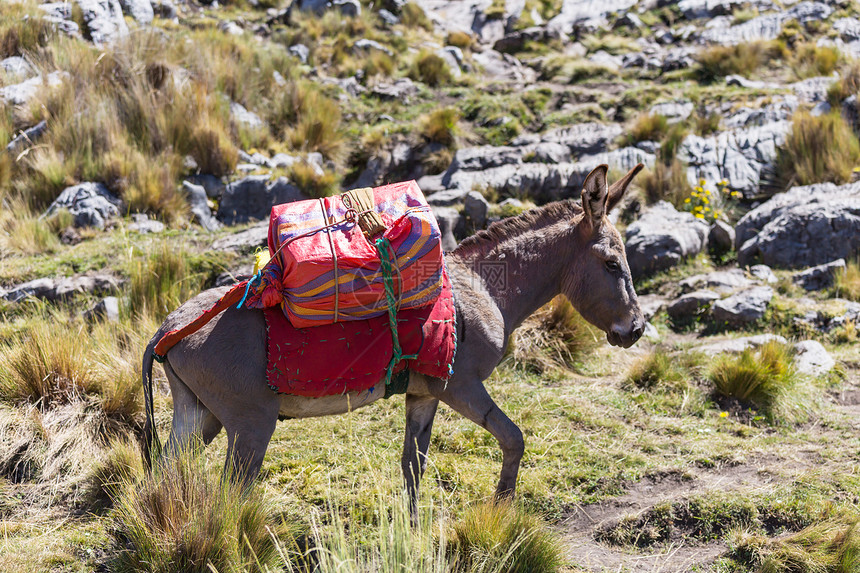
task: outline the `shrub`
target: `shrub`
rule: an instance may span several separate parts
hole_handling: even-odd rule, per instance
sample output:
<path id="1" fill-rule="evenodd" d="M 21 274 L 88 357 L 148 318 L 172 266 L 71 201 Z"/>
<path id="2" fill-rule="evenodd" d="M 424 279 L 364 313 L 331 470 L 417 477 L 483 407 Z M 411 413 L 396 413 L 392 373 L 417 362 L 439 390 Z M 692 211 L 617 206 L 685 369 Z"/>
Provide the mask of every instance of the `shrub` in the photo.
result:
<path id="1" fill-rule="evenodd" d="M 547 573 L 559 571 L 564 563 L 562 546 L 557 537 L 538 519 L 510 503 L 483 503 L 470 509 L 459 523 L 454 526 L 455 535 L 452 544 L 460 562 L 470 571 L 505 571 L 509 573 Z"/>
<path id="2" fill-rule="evenodd" d="M 804 379 L 796 372 L 789 349 L 784 345 L 774 342 L 769 342 L 755 351 L 748 349 L 737 356 L 720 355 L 711 366 L 708 376 L 719 396 L 736 399 L 741 405 L 750 405 L 770 423 L 798 423 L 806 420 L 813 407 L 811 389 Z"/>
<path id="3" fill-rule="evenodd" d="M 434 87 L 446 84 L 450 82 L 452 78 L 451 72 L 446 61 L 435 53 L 426 51 L 420 51 L 413 61 L 409 71 L 409 77 L 414 80 L 423 82 L 429 86 Z"/>
<path id="4" fill-rule="evenodd" d="M 585 80 L 602 79 L 608 79 L 617 76 L 617 71 L 610 68 L 603 64 L 596 63 L 586 59 L 577 57 L 572 57 L 561 54 L 549 56 L 542 61 L 540 73 L 540 79 L 550 81 L 566 81 L 571 84 L 578 83 Z"/>
<path id="5" fill-rule="evenodd" d="M 757 69 L 773 59 L 779 58 L 783 55 L 781 47 L 775 42 L 751 42 L 730 46 L 711 46 L 700 51 L 696 56 L 697 66 L 694 72 L 700 81 L 709 83 L 719 80 L 728 75 L 735 74 L 750 77 Z"/>
<path id="6" fill-rule="evenodd" d="M 407 2 L 402 6 L 400 15 L 401 21 L 405 26 L 412 28 L 420 27 L 429 31 L 433 31 L 433 25 L 423 9 L 417 2 Z"/>
<path id="7" fill-rule="evenodd" d="M 202 288 L 205 279 L 202 275 L 193 273 L 189 263 L 188 254 L 184 250 L 171 247 L 167 242 L 163 243 L 153 251 L 145 253 L 139 253 L 132 264 L 128 289 L 127 305 L 131 315 L 153 315 L 164 316 Z"/>
<path id="8" fill-rule="evenodd" d="M 837 274 L 835 278 L 834 292 L 835 296 L 841 297 L 850 300 L 860 302 L 860 260 L 855 259 L 847 261 L 846 269 L 842 272 Z"/>
<path id="9" fill-rule="evenodd" d="M 42 11 L 37 8 L 35 2 L 29 0 L 22 2 L 10 2 L 4 3 L 2 21 L 0 21 L 0 59 L 24 54 L 46 44 L 54 33 L 54 28 L 43 16 Z"/>
<path id="10" fill-rule="evenodd" d="M 853 95 L 860 93 L 860 62 L 853 62 L 847 69 L 843 70 L 840 78 L 832 83 L 827 92 L 827 99 L 831 106 L 835 107 L 839 107 L 844 100 Z"/>
<path id="11" fill-rule="evenodd" d="M 678 357 L 673 357 L 660 350 L 656 350 L 638 359 L 629 369 L 625 379 L 625 383 L 643 389 L 651 389 L 660 385 L 677 386 L 686 382 L 690 374 L 682 365 Z"/>
<path id="12" fill-rule="evenodd" d="M 295 162 L 290 168 L 288 175 L 289 180 L 299 188 L 303 193 L 312 198 L 318 198 L 332 195 L 338 192 L 340 183 L 339 178 L 336 173 L 328 172 L 321 169 L 305 161 Z"/>
<path id="13" fill-rule="evenodd" d="M 271 516 L 272 508 L 258 488 L 246 487 L 209 470 L 206 466 L 202 454 L 183 453 L 176 459 L 160 465 L 151 473 L 124 480 L 114 501 L 114 533 L 121 549 L 111 563 L 111 570 L 119 573 L 145 571 L 166 573 L 176 571 L 207 573 L 214 571 L 229 573 L 265 571 L 275 567 L 279 560 L 276 539 L 271 530 L 279 531 Z"/>
<path id="14" fill-rule="evenodd" d="M 832 74 L 835 70 L 840 59 L 840 54 L 838 48 L 831 46 L 818 46 L 812 43 L 803 43 L 793 49 L 789 60 L 789 64 L 798 79 L 803 79 L 816 76 L 827 76 Z"/>
<path id="15" fill-rule="evenodd" d="M 679 122 L 671 125 L 666 132 L 660 146 L 660 158 L 662 162 L 667 164 L 675 159 L 678 149 L 687 135 L 687 131 L 686 126 Z"/>
<path id="16" fill-rule="evenodd" d="M 340 106 L 333 100 L 327 97 L 312 82 L 293 82 L 285 88 L 280 98 L 275 101 L 269 115 L 270 122 L 274 128 L 285 136 L 293 149 L 312 152 L 316 151 L 331 159 L 335 159 L 342 147 L 343 135 L 340 125 L 341 121 Z"/>
<path id="17" fill-rule="evenodd" d="M 0 252 L 7 251 L 28 255 L 52 253 L 60 247 L 60 242 L 57 237 L 56 230 L 49 221 L 41 218 L 32 212 L 21 197 L 9 198 L 0 213 Z"/>
<path id="18" fill-rule="evenodd" d="M 839 184 L 850 181 L 853 169 L 860 163 L 860 144 L 851 129 L 837 111 L 816 117 L 802 111 L 794 114 L 792 128 L 783 146 L 778 148 L 775 169 L 780 178 L 783 188 L 829 181 Z"/>
<path id="19" fill-rule="evenodd" d="M 638 179 L 648 203 L 653 203 L 663 200 L 670 202 L 678 209 L 684 209 L 684 200 L 690 196 L 692 189 L 687 178 L 686 167 L 677 159 L 673 159 L 668 166 L 661 161 L 656 162 L 654 168 L 645 171 Z"/>
<path id="20" fill-rule="evenodd" d="M 643 141 L 661 141 L 667 132 L 669 125 L 666 117 L 659 114 L 642 114 L 636 120 L 626 137 L 626 144 L 631 145 Z"/>
<path id="21" fill-rule="evenodd" d="M 471 47 L 472 43 L 472 37 L 466 32 L 458 30 L 450 31 L 446 38 L 446 44 L 449 45 L 458 47 L 462 49 L 467 49 Z"/>
<path id="22" fill-rule="evenodd" d="M 719 131 L 720 127 L 721 117 L 718 113 L 706 114 L 701 114 L 697 112 L 692 115 L 693 131 L 698 135 L 704 137 Z"/>
<path id="23" fill-rule="evenodd" d="M 441 108 L 421 117 L 419 120 L 418 132 L 425 141 L 432 143 L 438 143 L 447 147 L 451 148 L 455 147 L 458 130 L 459 114 L 457 108 Z"/>

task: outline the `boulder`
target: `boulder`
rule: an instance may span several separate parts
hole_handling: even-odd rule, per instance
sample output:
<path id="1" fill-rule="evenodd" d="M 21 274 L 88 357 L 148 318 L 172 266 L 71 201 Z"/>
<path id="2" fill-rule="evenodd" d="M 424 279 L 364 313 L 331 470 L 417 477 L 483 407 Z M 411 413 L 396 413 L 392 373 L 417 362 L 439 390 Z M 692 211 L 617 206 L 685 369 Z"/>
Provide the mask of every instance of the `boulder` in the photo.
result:
<path id="1" fill-rule="evenodd" d="M 0 68 L 6 76 L 6 81 L 19 81 L 27 79 L 35 75 L 37 73 L 25 58 L 18 56 L 13 56 L 0 60 Z"/>
<path id="2" fill-rule="evenodd" d="M 54 301 L 68 298 L 75 294 L 89 293 L 94 294 L 104 293 L 117 290 L 120 285 L 120 281 L 112 275 L 102 274 L 92 274 L 90 275 L 81 275 L 56 279 L 46 278 L 36 279 L 19 285 L 4 293 L 1 298 L 11 302 L 18 302 L 28 297 L 34 297 Z"/>
<path id="3" fill-rule="evenodd" d="M 759 16 L 737 25 L 732 25 L 733 18 L 726 16 L 720 16 L 712 20 L 700 36 L 703 41 L 723 44 L 739 44 L 745 42 L 776 39 L 782 31 L 783 25 L 791 20 L 795 20 L 802 24 L 826 20 L 834 10 L 825 3 L 808 1 L 799 3 L 786 10 L 782 10 L 778 12 Z"/>
<path id="4" fill-rule="evenodd" d="M 100 47 L 113 42 L 120 38 L 128 35 L 129 31 L 124 19 L 119 0 L 77 0 L 88 35 L 95 45 Z"/>
<path id="5" fill-rule="evenodd" d="M 499 80 L 507 80 L 524 83 L 530 83 L 535 81 L 537 77 L 537 73 L 531 68 L 525 66 L 516 58 L 509 54 L 504 54 L 492 49 L 487 49 L 481 52 L 472 53 L 472 58 L 475 63 L 482 68 L 485 75 L 491 78 Z"/>
<path id="6" fill-rule="evenodd" d="M 407 104 L 410 98 L 418 93 L 418 88 L 416 84 L 408 78 L 401 78 L 389 83 L 380 83 L 373 87 L 371 94 L 384 100 L 397 100 Z"/>
<path id="7" fill-rule="evenodd" d="M 773 284 L 779 281 L 778 279 L 769 266 L 761 264 L 750 266 L 749 271 L 752 276 L 767 284 Z"/>
<path id="8" fill-rule="evenodd" d="M 116 197 L 101 183 L 86 182 L 64 189 L 43 215 L 45 217 L 51 216 L 60 209 L 67 209 L 74 217 L 74 227 L 91 227 L 103 229 L 108 220 L 119 215 L 124 209 L 122 202 Z"/>
<path id="9" fill-rule="evenodd" d="M 136 213 L 131 215 L 132 222 L 128 224 L 127 229 L 130 231 L 142 234 L 157 234 L 162 232 L 165 230 L 165 226 L 162 222 L 149 218 L 146 214 Z"/>
<path id="10" fill-rule="evenodd" d="M 697 255 L 705 247 L 708 228 L 707 224 L 687 212 L 679 212 L 669 203 L 662 201 L 646 210 L 640 219 L 629 226 L 626 231 L 626 252 L 632 275 L 637 278 L 676 266 L 682 259 Z"/>
<path id="11" fill-rule="evenodd" d="M 775 160 L 777 147 L 783 144 L 791 125 L 789 121 L 781 121 L 759 126 L 755 126 L 726 131 L 707 137 L 690 135 L 685 138 L 678 151 L 679 159 L 688 164 L 688 179 L 693 186 L 701 178 L 711 183 L 726 179 L 731 189 L 742 193 L 745 198 L 751 199 L 758 196 L 762 170 L 773 165 Z"/>
<path id="12" fill-rule="evenodd" d="M 860 182 L 838 186 L 831 183 L 824 183 L 792 188 L 787 192 L 779 194 L 745 215 L 736 226 L 736 242 L 739 264 L 746 265 L 759 261 L 772 267 L 783 268 L 799 268 L 815 266 L 841 258 L 848 259 L 860 249 Z"/>
<path id="13" fill-rule="evenodd" d="M 247 129 L 251 129 L 253 130 L 265 128 L 266 124 L 257 114 L 248 110 L 243 106 L 236 102 L 230 102 L 230 109 L 233 120 L 236 124 Z"/>
<path id="14" fill-rule="evenodd" d="M 446 252 L 450 252 L 456 249 L 458 243 L 454 233 L 463 225 L 461 213 L 452 207 L 438 206 L 431 205 L 432 210 L 440 227 L 442 248 Z"/>
<path id="15" fill-rule="evenodd" d="M 638 297 L 639 306 L 646 321 L 650 321 L 655 315 L 666 307 L 667 303 L 666 299 L 660 295 L 652 294 L 639 295 Z"/>
<path id="16" fill-rule="evenodd" d="M 720 299 L 720 295 L 714 291 L 705 289 L 696 291 L 683 295 L 672 302 L 667 306 L 667 312 L 670 317 L 675 320 L 680 320 L 689 319 L 694 317 L 710 307 L 713 302 Z"/>
<path id="17" fill-rule="evenodd" d="M 807 340 L 796 343 L 793 348 L 795 352 L 794 361 L 795 368 L 800 373 L 815 377 L 824 375 L 832 370 L 835 365 L 835 361 L 826 350 L 819 342 L 812 340 Z"/>
<path id="18" fill-rule="evenodd" d="M 623 126 L 616 124 L 605 124 L 594 122 L 590 123 L 577 123 L 570 126 L 553 129 L 540 135 L 540 141 L 544 142 L 557 143 L 567 146 L 571 154 L 575 156 L 597 154 L 608 150 L 609 146 L 623 133 Z M 517 145 L 516 138 L 512 144 Z"/>
<path id="19" fill-rule="evenodd" d="M 186 179 L 189 183 L 203 187 L 208 198 L 217 200 L 221 197 L 226 188 L 225 184 L 220 178 L 210 174 L 198 174 L 188 176 Z M 274 162 L 277 157 L 282 154 L 279 154 L 272 158 L 271 162 Z"/>
<path id="20" fill-rule="evenodd" d="M 339 10 L 342 15 L 346 17 L 359 17 L 361 14 L 361 5 L 358 0 L 332 0 L 331 4 L 332 8 Z"/>
<path id="21" fill-rule="evenodd" d="M 258 247 L 263 247 L 267 246 L 269 221 L 263 221 L 245 230 L 219 239 L 213 242 L 211 246 L 212 250 L 219 251 L 232 251 L 240 253 L 247 253 L 251 252 Z"/>
<path id="22" fill-rule="evenodd" d="M 694 103 L 687 101 L 680 102 L 675 101 L 671 102 L 666 102 L 657 104 L 651 107 L 650 113 L 663 116 L 671 123 L 675 123 L 686 120 L 692 113 L 694 109 Z"/>
<path id="23" fill-rule="evenodd" d="M 760 320 L 764 315 L 774 294 L 772 288 L 765 286 L 757 286 L 739 292 L 714 303 L 712 307 L 712 314 L 715 321 L 719 324 L 726 324 L 732 326 L 739 326 Z"/>
<path id="24" fill-rule="evenodd" d="M 705 274 L 695 275 L 682 280 L 678 284 L 682 292 L 689 292 L 702 289 L 710 289 L 722 294 L 729 294 L 737 290 L 747 288 L 755 284 L 746 275 L 742 269 L 735 268 L 723 271 L 717 271 Z"/>
<path id="25" fill-rule="evenodd" d="M 475 191 L 470 191 L 465 196 L 463 213 L 467 216 L 474 227 L 479 229 L 483 228 L 487 221 L 487 217 L 489 210 L 489 202 L 479 193 Z"/>
<path id="26" fill-rule="evenodd" d="M 178 17 L 178 11 L 172 0 L 152 0 L 151 3 L 153 9 L 154 15 L 160 18 L 172 20 Z"/>
<path id="27" fill-rule="evenodd" d="M 86 321 L 91 323 L 101 321 L 118 322 L 120 317 L 119 310 L 119 301 L 117 297 L 113 296 L 109 296 L 104 298 L 82 314 Z"/>
<path id="28" fill-rule="evenodd" d="M 142 25 L 148 25 L 154 20 L 154 10 L 150 0 L 120 0 L 120 2 L 123 12 L 131 17 Z"/>
<path id="29" fill-rule="evenodd" d="M 717 220 L 711 226 L 708 236 L 708 247 L 710 251 L 717 256 L 722 255 L 732 250 L 735 242 L 735 232 L 733 227 L 729 224 L 721 220 Z"/>
<path id="30" fill-rule="evenodd" d="M 553 34 L 559 36 L 570 36 L 576 27 L 598 27 L 606 24 L 606 15 L 625 12 L 638 3 L 636 0 L 565 0 L 562 4 L 561 12 L 547 22 L 547 29 Z"/>
<path id="31" fill-rule="evenodd" d="M 845 271 L 846 267 L 846 263 L 844 259 L 837 259 L 836 261 L 816 266 L 795 274 L 792 277 L 792 281 L 808 291 L 813 291 L 822 290 L 833 286 L 837 275 Z"/>
<path id="32" fill-rule="evenodd" d="M 47 129 L 47 124 L 46 120 L 42 120 L 36 125 L 22 131 L 6 146 L 6 151 L 15 156 L 26 148 L 31 146 L 44 134 Z"/>
<path id="33" fill-rule="evenodd" d="M 47 88 L 54 88 L 60 85 L 67 74 L 58 70 L 45 76 L 37 76 L 16 84 L 13 84 L 0 88 L 0 103 L 12 106 L 25 106 L 38 94 Z"/>
<path id="34" fill-rule="evenodd" d="M 187 195 L 187 199 L 189 204 L 193 219 L 205 229 L 208 231 L 214 231 L 221 228 L 222 224 L 213 216 L 208 204 L 207 193 L 203 187 L 184 181 L 182 185 L 183 190 Z"/>
<path id="35" fill-rule="evenodd" d="M 268 175 L 255 175 L 246 177 L 230 184 L 226 188 L 220 202 L 217 218 L 226 225 L 233 225 L 254 220 L 267 220 L 273 205 L 287 203 L 306 198 L 299 189 L 284 177 L 271 181 Z"/>
<path id="36" fill-rule="evenodd" d="M 297 58 L 303 64 L 307 64 L 310 53 L 309 48 L 303 44 L 296 44 L 289 47 L 289 54 Z"/>
<path id="37" fill-rule="evenodd" d="M 391 50 L 378 42 L 377 41 L 364 38 L 360 38 L 353 43 L 353 51 L 376 51 L 385 54 L 392 57 L 395 54 Z"/>

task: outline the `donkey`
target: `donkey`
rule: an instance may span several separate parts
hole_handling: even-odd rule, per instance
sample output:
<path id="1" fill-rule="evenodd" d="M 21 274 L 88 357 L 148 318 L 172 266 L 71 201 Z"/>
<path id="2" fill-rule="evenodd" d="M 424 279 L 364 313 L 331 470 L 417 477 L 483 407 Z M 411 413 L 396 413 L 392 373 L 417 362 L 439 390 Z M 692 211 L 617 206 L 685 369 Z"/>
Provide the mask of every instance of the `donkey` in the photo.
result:
<path id="1" fill-rule="evenodd" d="M 620 201 L 632 179 L 642 167 L 641 163 L 609 188 L 607 184 L 607 165 L 600 165 L 585 178 L 580 204 L 571 199 L 556 202 L 496 223 L 466 239 L 445 258 L 456 298 L 458 349 L 451 377 L 447 382 L 411 372 L 406 394 L 406 426 L 401 466 L 413 509 L 417 500 L 418 485 L 425 469 L 433 421 L 440 400 L 496 437 L 504 454 L 496 497 L 513 496 L 524 447 L 523 434 L 490 397 L 483 383 L 501 361 L 510 335 L 528 316 L 559 294 L 564 294 L 585 319 L 605 332 L 609 344 L 628 348 L 641 337 L 645 324 L 633 285 L 621 237 L 605 215 Z M 207 444 L 224 428 L 228 436 L 227 470 L 249 483 L 257 476 L 279 416 L 296 418 L 340 414 L 371 403 L 384 395 L 384 381 L 370 391 L 315 398 L 275 394 L 266 384 L 266 325 L 262 311 L 231 308 L 171 348 L 163 364 L 173 398 L 173 416 L 168 452 L 187 446 L 194 436 Z M 148 405 L 144 439 L 151 448 L 154 430 L 151 399 L 153 349 L 164 333 L 189 323 L 225 293 L 225 288 L 204 291 L 170 314 L 150 342 L 143 357 L 143 381 Z M 490 263 L 504 270 L 504 280 L 485 280 L 480 268 Z"/>

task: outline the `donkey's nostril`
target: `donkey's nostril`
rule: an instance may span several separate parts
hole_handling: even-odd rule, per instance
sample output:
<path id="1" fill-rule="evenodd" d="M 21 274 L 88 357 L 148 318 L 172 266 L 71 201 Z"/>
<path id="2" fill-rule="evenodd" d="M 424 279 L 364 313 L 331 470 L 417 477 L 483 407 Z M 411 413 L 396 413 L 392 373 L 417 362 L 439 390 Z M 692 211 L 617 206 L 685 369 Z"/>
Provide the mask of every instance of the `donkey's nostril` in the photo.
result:
<path id="1" fill-rule="evenodd" d="M 642 335 L 644 331 L 644 327 L 642 326 L 638 326 L 633 330 L 632 335 L 634 342 L 638 340 Z"/>

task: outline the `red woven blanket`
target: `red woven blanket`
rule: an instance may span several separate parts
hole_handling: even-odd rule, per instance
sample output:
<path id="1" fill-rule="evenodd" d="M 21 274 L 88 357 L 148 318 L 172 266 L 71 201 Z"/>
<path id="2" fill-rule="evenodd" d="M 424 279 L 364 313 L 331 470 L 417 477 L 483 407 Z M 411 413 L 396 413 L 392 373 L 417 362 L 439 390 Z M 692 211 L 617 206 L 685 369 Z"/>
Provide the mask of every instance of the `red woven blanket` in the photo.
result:
<path id="1" fill-rule="evenodd" d="M 393 353 L 392 336 L 388 316 L 302 328 L 292 326 L 279 307 L 264 310 L 268 333 L 267 350 L 267 374 L 269 387 L 280 393 L 310 397 L 317 397 L 371 389 L 384 378 Z M 397 316 L 399 341 L 404 355 L 417 354 L 417 358 L 401 361 L 394 369 L 395 373 L 407 368 L 428 375 L 444 379 L 450 377 L 456 350 L 455 308 L 449 279 L 444 271 L 442 292 L 435 303 L 420 308 L 401 310 Z"/>

